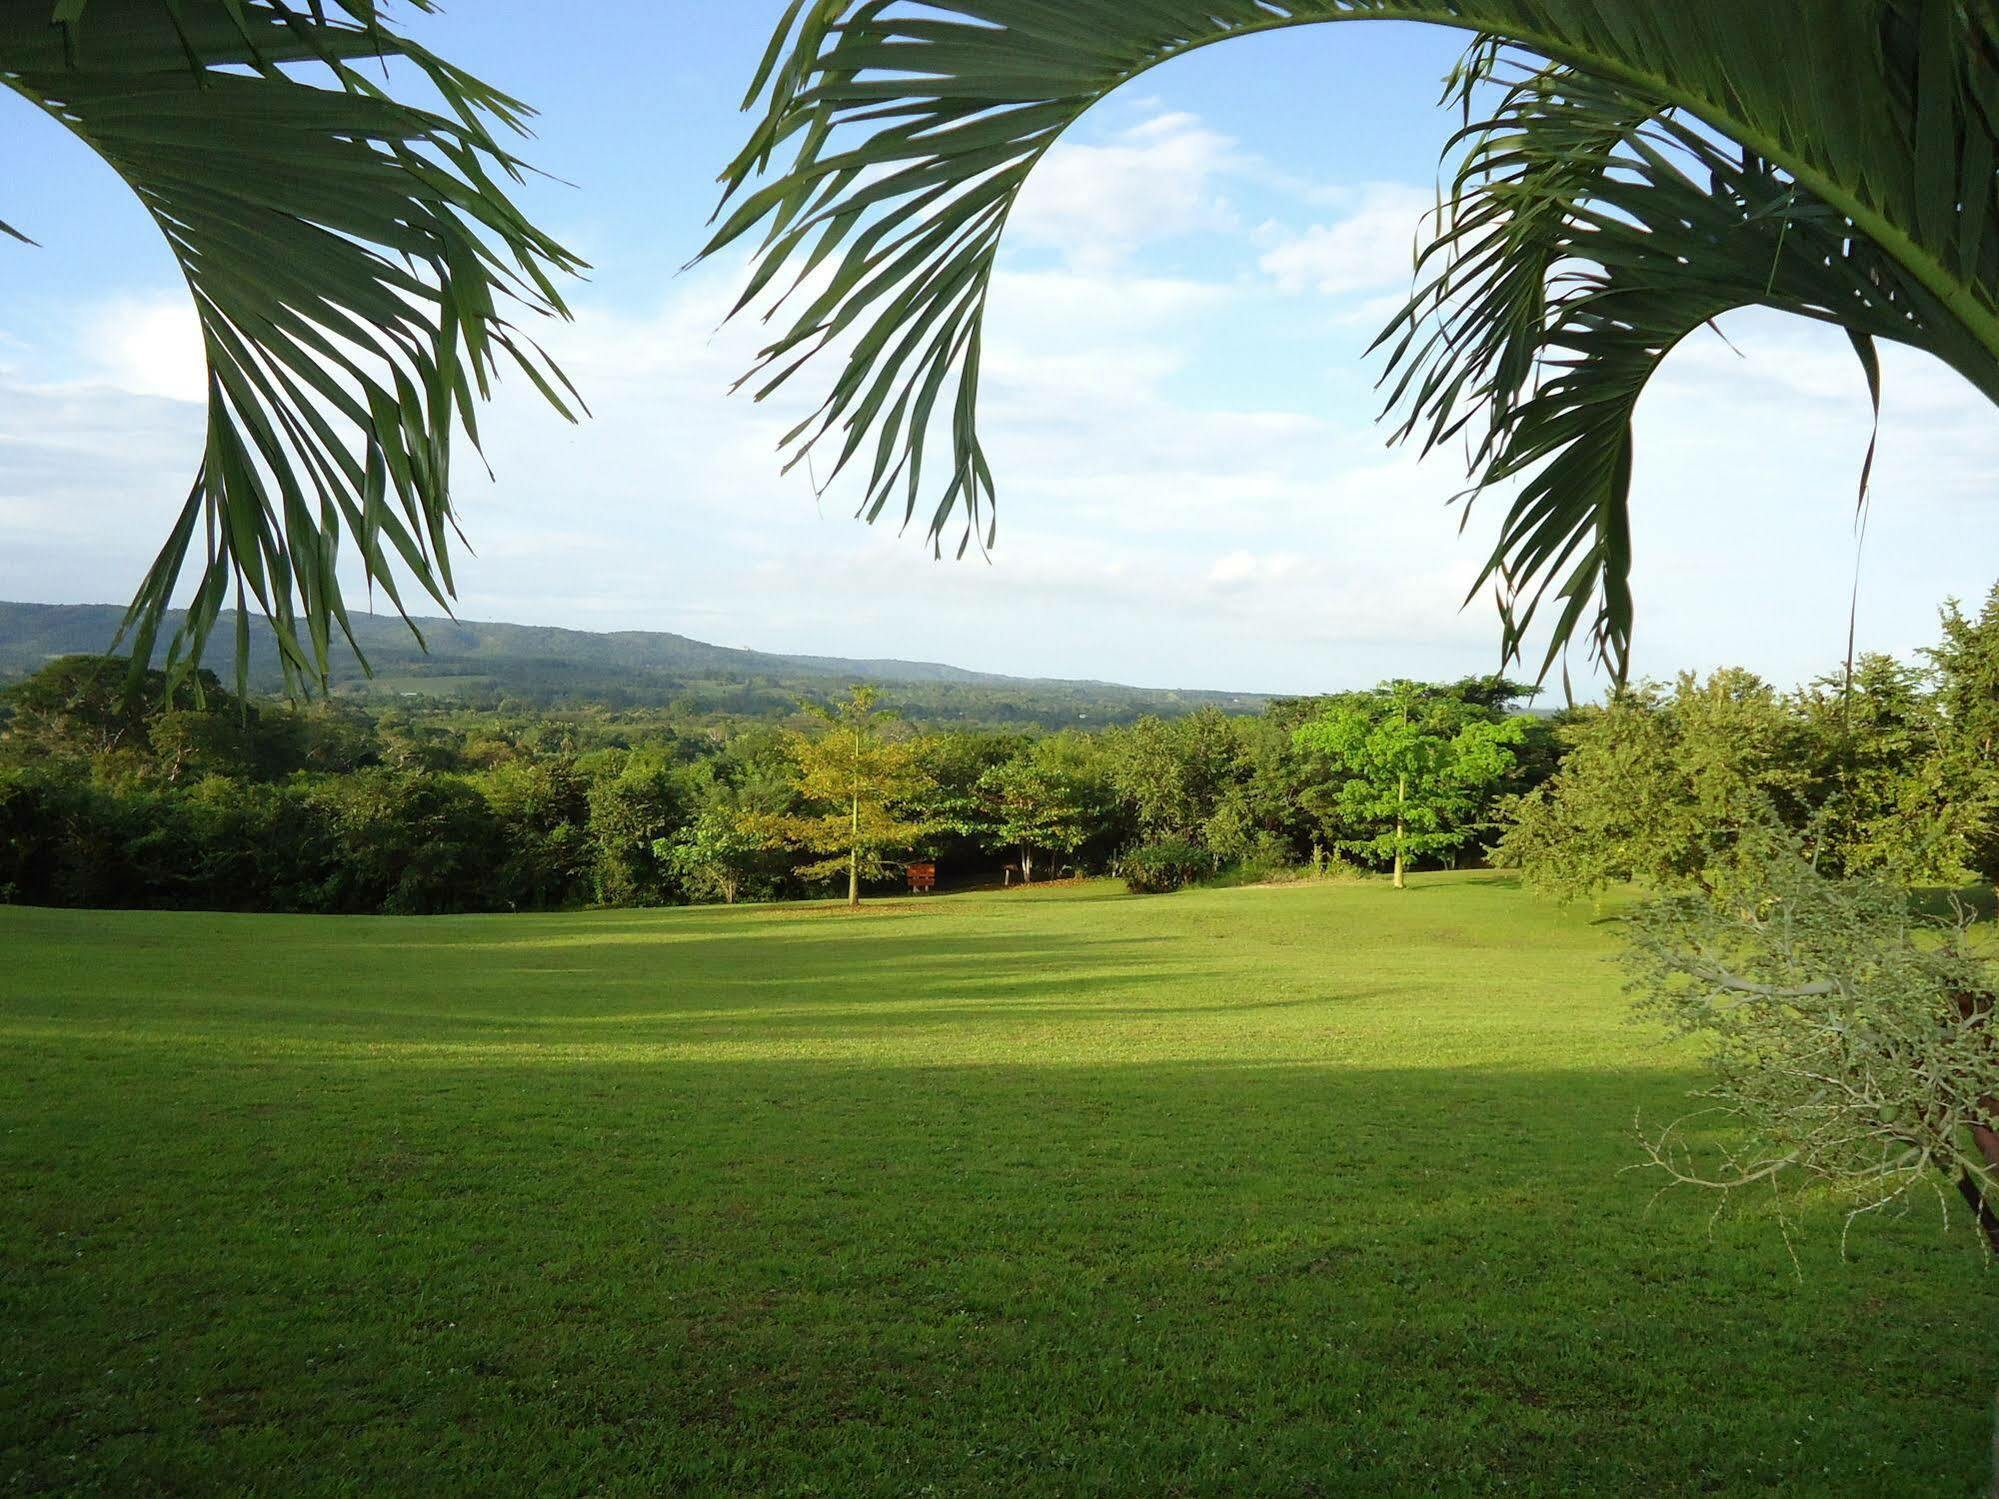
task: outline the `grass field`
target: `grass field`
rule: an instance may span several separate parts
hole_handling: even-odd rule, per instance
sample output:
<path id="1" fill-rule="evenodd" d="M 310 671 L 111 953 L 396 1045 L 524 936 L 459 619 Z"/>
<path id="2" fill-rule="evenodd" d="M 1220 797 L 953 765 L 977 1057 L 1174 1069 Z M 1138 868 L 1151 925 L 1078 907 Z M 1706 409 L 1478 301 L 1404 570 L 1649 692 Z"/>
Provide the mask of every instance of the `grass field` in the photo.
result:
<path id="1" fill-rule="evenodd" d="M 0 1488 L 265 1492 L 1307 1493 L 1426 1492 L 1969 1494 L 1984 1474 L 1998 1361 L 1999 1282 L 1962 1224 L 1942 1232 L 1934 1207 L 1857 1229 L 1845 1260 L 1831 1207 L 1803 1205 L 1794 1266 L 1765 1205 L 1724 1214 L 1631 1172 L 1633 1116 L 1677 1113 L 1695 1073 L 1626 1019 L 1606 929 L 1487 875 L 1380 885 L 1224 890 L 1138 900 L 1101 886 L 877 904 L 411 921 L 0 911 Z"/>

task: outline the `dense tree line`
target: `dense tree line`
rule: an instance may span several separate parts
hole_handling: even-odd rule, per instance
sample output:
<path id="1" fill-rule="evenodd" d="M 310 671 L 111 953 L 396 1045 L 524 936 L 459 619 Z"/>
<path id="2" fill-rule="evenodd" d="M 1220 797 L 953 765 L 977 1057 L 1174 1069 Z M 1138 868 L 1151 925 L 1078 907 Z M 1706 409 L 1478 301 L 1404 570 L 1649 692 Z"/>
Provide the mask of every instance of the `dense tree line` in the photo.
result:
<path id="1" fill-rule="evenodd" d="M 1876 654 L 1789 693 L 1736 668 L 1632 689 L 1603 706 L 1567 714 L 1559 732 L 1562 756 L 1557 773 L 1508 808 L 1497 858 L 1522 870 L 1531 884 L 1562 897 L 1587 897 L 1628 879 L 1658 890 L 1697 889 L 1712 894 L 1759 875 L 1773 841 L 1797 848 L 1824 877 L 1864 877 L 1893 885 L 1999 883 L 1999 587 L 1975 617 L 1947 605 L 1940 642 L 1912 664 Z"/>
<path id="2" fill-rule="evenodd" d="M 1113 872 L 1158 847 L 1177 852 L 1179 879 L 1327 862 L 1382 835 L 1343 793 L 1347 772 L 1300 727 L 1335 711 L 1365 707 L 1376 695 L 1278 702 L 1257 717 L 1204 712 L 1093 731 L 1042 733 L 926 728 L 878 711 L 865 691 L 835 714 L 800 710 L 778 721 L 676 723 L 671 713 L 400 711 L 377 715 L 345 702 L 239 701 L 210 675 L 170 693 L 156 672 L 129 693 L 126 661 L 70 656 L 0 694 L 0 899 L 44 904 L 417 913 L 797 897 L 841 888 L 892 888 L 910 858 L 935 859 L 947 883 Z M 1431 718 L 1501 722 L 1523 694 L 1514 683 L 1482 678 L 1446 687 L 1405 686 Z M 1524 786 L 1497 781 L 1448 812 L 1458 848 L 1488 828 L 1497 799 Z M 1519 731 L 1549 751 L 1545 721 L 1529 719 Z M 862 738 L 841 737 L 856 714 Z"/>
<path id="3" fill-rule="evenodd" d="M 1493 856 L 1551 894 L 1584 897 L 1627 879 L 1656 888 L 1725 888 L 1763 830 L 1795 836 L 1820 871 L 1919 884 L 1999 876 L 1999 589 L 1977 616 L 1946 610 L 1942 641 L 1915 664 L 1877 657 L 1788 693 L 1738 669 L 1637 687 L 1603 704 L 1551 714 L 1521 713 L 1525 689 L 1498 677 L 1276 701 L 1258 716 L 1203 712 L 1090 731 L 1018 732 L 919 725 L 887 712 L 862 688 L 836 711 L 802 706 L 778 720 L 678 720 L 671 712 L 399 710 L 377 715 L 347 702 L 239 701 L 211 676 L 169 691 L 156 673 L 130 691 L 128 662 L 65 657 L 0 695 L 0 900 L 68 905 L 423 913 L 774 899 L 895 888 L 908 861 L 935 860 L 946 884 L 1117 872 L 1138 889 L 1167 890 L 1192 880 L 1442 864 Z"/>

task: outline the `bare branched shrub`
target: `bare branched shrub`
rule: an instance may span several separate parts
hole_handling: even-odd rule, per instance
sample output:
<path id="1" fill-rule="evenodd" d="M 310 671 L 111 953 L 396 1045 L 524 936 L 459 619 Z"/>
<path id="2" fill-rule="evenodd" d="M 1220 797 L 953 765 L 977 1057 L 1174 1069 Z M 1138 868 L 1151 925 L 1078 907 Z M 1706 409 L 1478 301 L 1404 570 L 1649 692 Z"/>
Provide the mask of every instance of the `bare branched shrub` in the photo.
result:
<path id="1" fill-rule="evenodd" d="M 1907 892 L 1869 882 L 1828 879 L 1792 847 L 1779 845 L 1761 863 L 1757 889 L 1736 889 L 1726 901 L 1694 894 L 1656 901 L 1633 915 L 1628 958 L 1640 1012 L 1707 1044 L 1708 1106 L 1643 1139 L 1651 1163 L 1678 1183 L 1722 1190 L 1820 1184 L 1850 1201 L 1854 1217 L 1887 1206 L 1917 1186 L 1955 1184 L 1999 1251 L 1999 1219 L 1986 1204 L 1999 1186 L 1999 1051 L 1992 1032 L 1999 974 L 1968 942 L 1966 917 L 1941 922 L 1912 914 Z"/>

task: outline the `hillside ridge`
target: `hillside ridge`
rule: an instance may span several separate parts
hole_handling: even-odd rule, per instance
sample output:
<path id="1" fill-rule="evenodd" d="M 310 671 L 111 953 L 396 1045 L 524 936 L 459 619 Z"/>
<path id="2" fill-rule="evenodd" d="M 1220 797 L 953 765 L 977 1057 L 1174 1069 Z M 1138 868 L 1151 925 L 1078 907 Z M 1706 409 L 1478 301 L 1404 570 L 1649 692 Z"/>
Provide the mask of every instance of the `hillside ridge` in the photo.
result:
<path id="1" fill-rule="evenodd" d="M 590 702 L 614 706 L 659 706 L 690 700 L 717 711 L 761 713 L 859 681 L 880 686 L 905 702 L 943 716 L 1100 722 L 1214 706 L 1233 712 L 1258 712 L 1270 695 L 1261 693 L 1139 687 L 1098 680 L 1025 677 L 978 671 L 939 662 L 779 653 L 716 645 L 672 632 L 632 630 L 601 632 L 493 621 L 416 617 L 421 646 L 399 616 L 355 613 L 351 618 L 356 639 L 373 668 L 372 680 L 343 648 L 336 650 L 331 686 L 338 695 L 439 697 L 475 702 L 502 696 L 535 703 Z M 107 650 L 125 613 L 122 606 L 0 602 L 0 683 L 25 676 L 55 657 Z M 252 619 L 251 684 L 258 691 L 277 692 L 284 685 L 271 632 L 262 619 Z M 210 661 L 227 677 L 227 639 L 215 647 Z M 160 635 L 168 639 L 182 616 L 175 610 Z"/>

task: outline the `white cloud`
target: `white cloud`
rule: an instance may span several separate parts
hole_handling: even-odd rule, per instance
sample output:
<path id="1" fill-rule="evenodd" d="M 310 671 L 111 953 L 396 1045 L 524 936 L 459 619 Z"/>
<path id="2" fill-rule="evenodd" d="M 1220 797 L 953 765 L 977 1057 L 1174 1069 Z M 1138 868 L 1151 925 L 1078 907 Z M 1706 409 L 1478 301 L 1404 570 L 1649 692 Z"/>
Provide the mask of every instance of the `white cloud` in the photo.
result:
<path id="1" fill-rule="evenodd" d="M 205 367 L 198 319 L 187 295 L 134 297 L 115 298 L 90 310 L 83 319 L 78 343 L 88 380 L 132 394 L 195 402 L 206 399 Z"/>
<path id="2" fill-rule="evenodd" d="M 1435 209 L 1435 194 L 1402 184 L 1372 184 L 1350 195 L 1350 212 L 1333 223 L 1314 225 L 1297 234 L 1276 227 L 1271 231 L 1277 242 L 1260 257 L 1258 264 L 1287 293 L 1312 290 L 1329 296 L 1374 291 L 1391 284 L 1410 281 L 1414 253 L 1427 217 Z"/>
<path id="3" fill-rule="evenodd" d="M 1366 382 L 1339 327 L 1407 277 L 1408 249 L 1430 195 L 1382 184 L 1296 208 L 1263 238 L 1260 272 L 1224 191 L 1256 177 L 1257 163 L 1189 116 L 1163 114 L 1071 154 L 1014 239 L 1065 253 L 1008 261 L 989 310 L 983 431 L 1002 490 L 1000 543 L 989 560 L 929 563 L 915 526 L 855 524 L 850 483 L 818 500 L 803 469 L 780 476 L 777 439 L 823 389 L 829 371 L 808 372 L 764 406 L 726 392 L 766 332 L 751 323 L 716 331 L 741 274 L 720 264 L 672 280 L 649 307 L 579 297 L 579 321 L 545 340 L 590 400 L 595 420 L 568 428 L 515 379 L 483 422 L 497 485 L 462 460 L 458 506 L 477 556 L 460 561 L 463 615 L 596 628 L 669 628 L 727 644 L 861 656 L 918 656 L 1000 671 L 1291 691 L 1492 667 L 1498 633 L 1487 608 L 1458 609 L 1497 523 L 1499 501 L 1486 502 L 1463 537 L 1444 501 L 1462 482 L 1453 461 L 1382 452 Z M 1838 334 L 1772 318 L 1729 323 L 1747 359 L 1704 337 L 1677 353 L 1641 411 L 1636 530 L 1642 671 L 1736 659 L 1784 679 L 1815 669 L 1843 639 L 1852 488 L 1868 425 L 1863 384 Z M 199 453 L 200 409 L 184 404 L 185 354 L 164 305 L 136 298 L 78 320 L 70 363 L 110 389 L 33 386 L 1 370 L 0 597 L 115 598 L 128 594 L 181 499 Z M 1899 648 L 1922 639 L 1941 595 L 1980 593 L 1999 569 L 1998 438 L 1988 405 L 1935 365 L 1891 351 L 1862 641 Z M 1239 266 L 1172 264 L 1161 241 L 1221 227 L 1238 231 Z M 10 362 L 30 370 L 48 351 L 9 348 Z M 1303 315 L 1291 292 L 1326 292 Z"/>
<path id="4" fill-rule="evenodd" d="M 1238 227 L 1237 215 L 1221 185 L 1228 173 L 1242 170 L 1247 160 L 1232 140 L 1207 128 L 1194 115 L 1159 113 L 1119 132 L 1103 145 L 1060 141 L 1034 171 L 1008 221 L 1009 244 L 1019 247 L 1053 248 L 1074 264 L 1101 269 L 1123 261 L 1147 242 L 1198 231 L 1231 231 Z"/>

